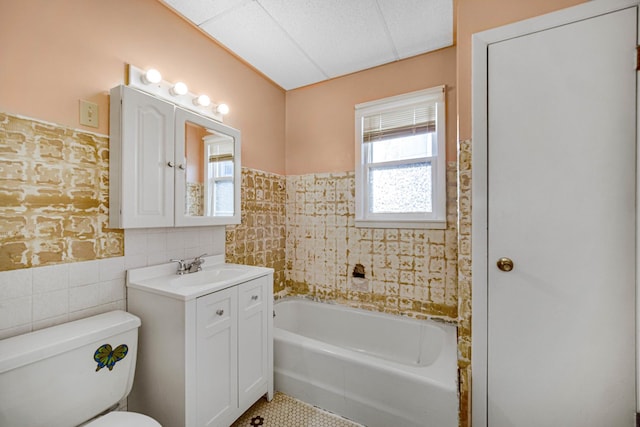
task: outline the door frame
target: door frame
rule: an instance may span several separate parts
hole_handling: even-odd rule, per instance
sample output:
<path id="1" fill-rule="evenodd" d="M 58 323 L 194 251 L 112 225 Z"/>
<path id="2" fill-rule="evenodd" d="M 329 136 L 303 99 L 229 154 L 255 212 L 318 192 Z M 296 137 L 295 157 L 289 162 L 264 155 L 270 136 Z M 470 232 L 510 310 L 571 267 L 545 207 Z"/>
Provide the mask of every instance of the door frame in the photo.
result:
<path id="1" fill-rule="evenodd" d="M 472 237 L 471 247 L 472 263 L 472 377 L 471 386 L 472 408 L 472 426 L 477 427 L 487 427 L 487 385 L 488 283 L 488 192 L 488 85 L 488 47 L 492 44 L 608 13 L 640 5 L 640 0 L 596 0 L 544 15 L 501 27 L 474 34 L 472 38 Z M 636 412 L 640 407 L 640 381 L 638 377 L 640 366 L 638 359 L 639 349 L 636 347 Z M 638 276 L 638 264 L 636 260 L 636 307 L 639 307 Z M 638 243 L 640 239 L 640 230 L 636 226 L 636 259 L 638 259 Z M 636 337 L 640 329 L 636 308 Z M 640 186 L 636 175 L 637 198 L 640 193 Z M 640 96 L 637 83 L 636 106 Z M 638 209 L 636 209 L 636 225 L 640 224 L 638 220 Z M 634 58 L 630 57 L 630 66 L 634 66 Z M 636 143 L 639 147 L 638 141 L 638 132 L 636 132 Z M 636 158 L 636 165 L 640 165 L 640 161 Z M 640 120 L 636 119 L 636 129 Z M 640 111 L 637 106 L 637 118 Z M 640 149 L 636 155 L 640 157 Z"/>

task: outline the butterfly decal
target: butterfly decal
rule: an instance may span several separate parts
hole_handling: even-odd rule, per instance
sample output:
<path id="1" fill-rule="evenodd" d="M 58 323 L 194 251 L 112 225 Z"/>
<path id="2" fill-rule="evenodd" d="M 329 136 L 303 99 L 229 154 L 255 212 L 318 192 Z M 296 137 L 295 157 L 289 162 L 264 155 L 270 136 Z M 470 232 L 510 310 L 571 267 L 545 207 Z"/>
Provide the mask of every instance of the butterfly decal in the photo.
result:
<path id="1" fill-rule="evenodd" d="M 96 370 L 97 371 L 105 367 L 106 367 L 111 371 L 116 363 L 121 360 L 127 355 L 128 351 L 128 346 L 124 344 L 120 345 L 113 350 L 110 344 L 104 344 L 97 349 L 94 354 L 94 360 L 98 363 Z"/>

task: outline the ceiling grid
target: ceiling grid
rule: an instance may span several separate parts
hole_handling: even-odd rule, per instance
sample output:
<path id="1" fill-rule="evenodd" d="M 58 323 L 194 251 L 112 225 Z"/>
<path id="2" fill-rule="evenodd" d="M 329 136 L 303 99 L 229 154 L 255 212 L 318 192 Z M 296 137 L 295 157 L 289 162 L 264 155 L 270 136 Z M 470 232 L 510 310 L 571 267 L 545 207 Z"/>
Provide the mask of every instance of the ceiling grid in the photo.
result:
<path id="1" fill-rule="evenodd" d="M 213 38 L 286 90 L 293 89 L 410 57 L 453 45 L 453 0 L 186 0 L 161 0 L 168 6 L 198 26 Z"/>

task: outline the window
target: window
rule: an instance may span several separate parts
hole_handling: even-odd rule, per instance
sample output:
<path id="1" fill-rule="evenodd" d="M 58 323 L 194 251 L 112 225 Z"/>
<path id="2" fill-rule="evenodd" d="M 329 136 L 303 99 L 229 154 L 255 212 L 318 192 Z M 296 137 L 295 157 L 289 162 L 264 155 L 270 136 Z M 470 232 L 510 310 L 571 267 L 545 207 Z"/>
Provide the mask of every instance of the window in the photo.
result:
<path id="1" fill-rule="evenodd" d="M 444 86 L 433 88 L 357 105 L 355 109 L 356 123 L 356 227 L 393 228 L 446 228 L 445 121 Z"/>

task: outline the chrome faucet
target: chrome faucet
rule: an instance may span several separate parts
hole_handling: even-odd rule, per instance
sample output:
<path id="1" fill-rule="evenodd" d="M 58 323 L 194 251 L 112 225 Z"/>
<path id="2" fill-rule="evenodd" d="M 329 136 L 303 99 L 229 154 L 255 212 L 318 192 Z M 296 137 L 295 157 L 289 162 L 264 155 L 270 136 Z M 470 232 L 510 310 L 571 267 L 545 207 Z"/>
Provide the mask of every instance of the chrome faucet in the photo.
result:
<path id="1" fill-rule="evenodd" d="M 172 259 L 169 261 L 178 263 L 178 268 L 176 272 L 177 275 L 184 275 L 184 274 L 197 272 L 202 270 L 202 265 L 205 261 L 201 258 L 207 255 L 206 253 L 196 257 L 193 261 L 188 263 L 184 260 L 180 259 Z"/>
<path id="2" fill-rule="evenodd" d="M 171 262 L 177 262 L 178 264 L 178 268 L 176 274 L 178 275 L 182 275 L 187 273 L 187 269 L 185 261 L 181 259 L 170 259 Z"/>
<path id="3" fill-rule="evenodd" d="M 188 266 L 188 272 L 191 273 L 197 272 L 202 270 L 202 265 L 205 261 L 201 258 L 207 255 L 206 253 L 196 257 Z"/>

